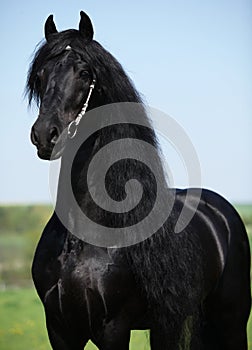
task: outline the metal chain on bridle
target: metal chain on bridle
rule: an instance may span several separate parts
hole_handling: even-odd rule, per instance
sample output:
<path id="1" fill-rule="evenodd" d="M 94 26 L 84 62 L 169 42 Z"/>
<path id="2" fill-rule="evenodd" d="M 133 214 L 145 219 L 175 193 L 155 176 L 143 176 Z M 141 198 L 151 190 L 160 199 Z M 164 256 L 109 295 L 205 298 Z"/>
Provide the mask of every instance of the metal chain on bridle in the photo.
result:
<path id="1" fill-rule="evenodd" d="M 83 106 L 80 112 L 77 116 L 68 126 L 68 137 L 72 140 L 75 136 L 77 132 L 78 126 L 81 120 L 85 114 L 88 107 L 88 104 L 93 90 L 95 86 L 96 81 L 97 80 L 93 79 L 91 85 L 90 83 L 89 92 L 86 101 Z"/>

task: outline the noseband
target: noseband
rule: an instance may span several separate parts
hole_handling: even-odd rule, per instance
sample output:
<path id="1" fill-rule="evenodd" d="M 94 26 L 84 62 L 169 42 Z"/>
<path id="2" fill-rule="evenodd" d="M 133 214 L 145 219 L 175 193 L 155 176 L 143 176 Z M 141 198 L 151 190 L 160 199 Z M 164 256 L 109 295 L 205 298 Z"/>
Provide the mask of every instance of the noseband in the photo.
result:
<path id="1" fill-rule="evenodd" d="M 90 83 L 89 92 L 86 101 L 83 106 L 80 112 L 77 116 L 68 126 L 68 137 L 72 140 L 75 136 L 77 132 L 78 126 L 81 120 L 85 114 L 87 109 L 90 98 L 93 90 L 95 86 L 96 81 L 97 80 L 93 79 L 91 85 Z"/>

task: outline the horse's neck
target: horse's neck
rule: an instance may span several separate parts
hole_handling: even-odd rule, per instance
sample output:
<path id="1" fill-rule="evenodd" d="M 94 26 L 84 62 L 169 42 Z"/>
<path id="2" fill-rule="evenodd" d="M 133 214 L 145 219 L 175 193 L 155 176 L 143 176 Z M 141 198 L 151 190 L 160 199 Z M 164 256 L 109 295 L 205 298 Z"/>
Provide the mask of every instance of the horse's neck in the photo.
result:
<path id="1" fill-rule="evenodd" d="M 66 153 L 68 154 L 63 154 L 61 162 L 61 166 L 60 170 L 58 186 L 58 201 L 59 199 L 63 200 L 67 194 L 66 191 L 70 186 L 75 192 L 80 194 L 84 194 L 82 189 L 81 182 L 82 177 L 85 175 L 84 172 L 89 163 L 92 156 L 93 149 L 95 141 L 94 138 L 87 143 L 85 148 L 81 146 L 80 149 L 74 150 L 77 154 L 72 154 Z"/>
<path id="2" fill-rule="evenodd" d="M 71 231 L 71 226 L 75 223 L 77 218 L 79 214 L 77 207 L 80 203 L 85 197 L 85 189 L 83 185 L 82 179 L 85 177 L 84 172 L 89 162 L 89 160 L 92 154 L 94 140 L 90 141 L 87 146 L 84 150 L 80 149 L 76 155 L 70 154 L 65 150 L 62 157 L 58 183 L 57 196 L 56 206 L 55 210 L 58 215 L 65 226 Z"/>
<path id="3" fill-rule="evenodd" d="M 115 219 L 118 227 L 124 224 L 123 220 L 127 220 L 129 226 L 133 216 L 142 216 L 142 209 L 137 204 L 141 199 L 139 189 L 135 190 L 135 184 L 129 183 L 129 180 L 134 179 L 143 186 L 145 193 L 143 197 L 142 203 L 146 210 L 150 210 L 156 193 L 155 184 L 157 181 L 165 189 L 165 183 L 162 166 L 156 147 L 155 137 L 149 126 L 148 121 L 144 122 L 145 114 L 142 115 L 143 122 L 139 125 L 132 125 L 132 121 L 127 124 L 123 123 L 116 125 L 110 125 L 109 128 L 104 127 L 81 146 L 73 162 L 71 157 L 63 156 L 58 188 L 57 207 L 63 212 L 66 219 L 74 225 L 78 225 L 79 219 L 79 215 L 83 212 L 91 219 L 98 219 L 99 224 L 104 225 L 111 222 L 111 216 L 107 213 L 115 213 L 114 208 L 115 204 L 120 207 L 121 212 L 128 212 L 136 206 L 136 214 L 127 217 L 126 219 L 118 214 Z M 102 152 L 101 160 L 94 166 L 89 166 L 94 163 L 94 158 Z M 153 172 L 154 178 L 149 172 L 148 167 Z M 126 195 L 130 200 L 124 201 Z M 101 202 L 101 206 L 96 204 Z M 79 129 L 79 135 L 82 135 Z M 125 188 L 127 183 L 127 191 Z"/>

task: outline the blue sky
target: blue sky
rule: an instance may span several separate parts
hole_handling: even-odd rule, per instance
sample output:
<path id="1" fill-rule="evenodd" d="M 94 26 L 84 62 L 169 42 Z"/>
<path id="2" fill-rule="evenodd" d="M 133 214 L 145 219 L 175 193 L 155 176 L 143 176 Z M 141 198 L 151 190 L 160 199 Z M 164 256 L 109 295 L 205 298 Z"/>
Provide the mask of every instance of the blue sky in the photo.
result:
<path id="1" fill-rule="evenodd" d="M 119 60 L 149 104 L 165 112 L 177 120 L 186 131 L 193 143 L 200 159 L 202 174 L 202 185 L 220 193 L 233 202 L 252 202 L 252 75 L 252 5 L 249 0 L 173 1 L 168 0 L 144 1 L 129 0 L 125 2 L 88 0 L 82 1 L 11 1 L 1 3 L 0 33 L 1 38 L 0 73 L 1 124 L 0 153 L 1 170 L 0 175 L 0 203 L 49 202 L 50 198 L 48 186 L 48 163 L 37 158 L 35 149 L 29 141 L 30 128 L 38 114 L 36 108 L 27 109 L 27 101 L 23 98 L 23 94 L 27 71 L 35 46 L 43 37 L 43 28 L 45 20 L 49 14 L 53 13 L 59 30 L 77 27 L 79 20 L 79 10 L 85 10 L 92 19 L 95 29 L 95 38 Z M 172 169 L 176 184 L 183 187 L 187 185 L 186 180 L 182 173 L 183 169 L 173 157 L 164 141 L 163 150 Z"/>

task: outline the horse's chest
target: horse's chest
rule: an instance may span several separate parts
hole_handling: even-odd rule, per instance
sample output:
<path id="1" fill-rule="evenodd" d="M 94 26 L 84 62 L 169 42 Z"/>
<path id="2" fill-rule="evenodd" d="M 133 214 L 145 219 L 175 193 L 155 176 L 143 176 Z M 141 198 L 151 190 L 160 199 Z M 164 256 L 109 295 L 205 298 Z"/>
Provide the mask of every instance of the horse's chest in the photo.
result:
<path id="1" fill-rule="evenodd" d="M 133 278 L 128 269 L 122 266 L 116 264 L 111 260 L 110 256 L 101 252 L 91 255 L 84 251 L 77 256 L 74 252 L 69 254 L 62 259 L 60 275 L 57 283 L 58 295 L 58 301 L 62 314 L 69 316 L 79 314 L 84 318 L 91 318 L 95 317 L 101 320 L 112 317 L 122 306 L 128 298 L 134 288 Z"/>

